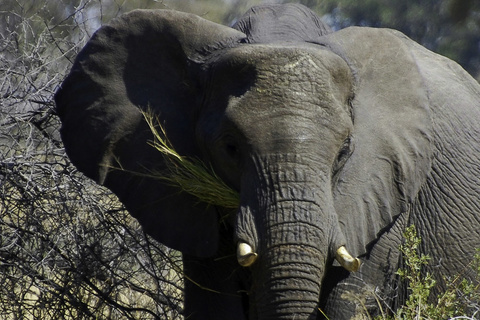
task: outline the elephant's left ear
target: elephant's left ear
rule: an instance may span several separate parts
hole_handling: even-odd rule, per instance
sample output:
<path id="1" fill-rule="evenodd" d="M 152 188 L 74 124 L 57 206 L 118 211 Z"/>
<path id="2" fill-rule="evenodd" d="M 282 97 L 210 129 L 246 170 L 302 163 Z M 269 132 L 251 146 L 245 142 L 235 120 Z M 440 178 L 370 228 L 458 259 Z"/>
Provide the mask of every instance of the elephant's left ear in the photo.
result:
<path id="1" fill-rule="evenodd" d="M 338 175 L 338 180 L 333 191 L 336 211 L 348 243 L 349 252 L 357 256 L 363 254 L 386 232 L 402 213 L 408 213 L 417 200 L 420 189 L 426 183 L 434 154 L 433 148 L 434 134 L 431 103 L 425 77 L 420 71 L 419 66 L 425 63 L 418 57 L 426 54 L 426 49 L 418 49 L 416 44 L 398 32 L 386 29 L 350 27 L 325 36 L 321 40 L 321 44 L 344 59 L 354 73 L 354 95 L 351 103 L 354 127 L 351 133 L 350 147 L 353 151 Z"/>
<path id="2" fill-rule="evenodd" d="M 147 176 L 153 171 L 160 172 L 165 169 L 165 160 L 161 154 L 147 143 L 154 138 L 143 118 L 141 110 L 152 110 L 163 125 L 169 140 L 180 154 L 188 156 L 200 156 L 195 144 L 194 129 L 194 117 L 201 101 L 197 78 L 203 61 L 215 50 L 238 43 L 244 36 L 242 32 L 204 20 L 194 15 L 166 10 L 136 10 L 120 17 L 98 30 L 77 57 L 70 73 L 55 96 L 57 110 L 62 122 L 61 132 L 67 153 L 74 164 L 89 177 L 111 189 L 140 222 L 148 233 L 161 242 L 171 247 L 193 255 L 204 256 L 215 254 L 218 238 L 217 214 L 214 209 L 200 204 L 191 196 Z"/>

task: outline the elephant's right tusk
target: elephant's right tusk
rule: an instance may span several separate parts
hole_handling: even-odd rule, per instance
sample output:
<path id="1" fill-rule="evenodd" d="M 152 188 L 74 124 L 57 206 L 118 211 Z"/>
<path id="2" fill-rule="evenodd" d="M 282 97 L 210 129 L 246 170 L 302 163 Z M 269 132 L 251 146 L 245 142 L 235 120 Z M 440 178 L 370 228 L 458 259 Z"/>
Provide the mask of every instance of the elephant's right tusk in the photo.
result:
<path id="1" fill-rule="evenodd" d="M 346 246 L 342 246 L 337 249 L 336 254 L 336 260 L 347 270 L 351 272 L 359 271 L 358 270 L 359 268 L 361 263 L 359 259 L 357 258 L 353 258 L 348 252 L 345 247 Z"/>
<path id="2" fill-rule="evenodd" d="M 253 250 L 251 246 L 245 243 L 242 242 L 238 244 L 237 251 L 237 259 L 239 264 L 243 267 L 248 267 L 252 265 L 256 260 L 258 256 L 257 253 L 253 252 Z"/>

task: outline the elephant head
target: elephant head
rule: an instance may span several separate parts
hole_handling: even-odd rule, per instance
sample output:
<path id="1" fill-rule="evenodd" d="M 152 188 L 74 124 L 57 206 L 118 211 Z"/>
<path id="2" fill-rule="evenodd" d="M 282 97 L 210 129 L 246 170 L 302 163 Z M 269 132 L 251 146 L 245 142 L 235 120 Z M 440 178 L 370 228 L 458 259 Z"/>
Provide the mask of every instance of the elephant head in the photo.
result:
<path id="1" fill-rule="evenodd" d="M 69 75 L 55 97 L 62 124 L 61 134 L 68 154 L 74 164 L 89 177 L 113 190 L 129 211 L 155 239 L 191 257 L 218 257 L 223 242 L 233 242 L 237 247 L 238 262 L 252 273 L 248 284 L 250 317 L 260 319 L 316 318 L 320 298 L 329 295 L 322 286 L 325 274 L 340 264 L 351 272 L 358 269 L 359 261 L 355 256 L 364 255 L 401 213 L 408 211 L 430 169 L 432 134 L 427 95 L 417 66 L 404 37 L 391 31 L 352 28 L 333 33 L 310 11 L 298 5 L 257 7 L 251 10 L 232 28 L 219 25 L 193 15 L 172 11 L 137 10 L 121 16 L 99 30 L 79 54 Z M 147 143 L 154 138 L 142 115 L 142 110 L 153 110 L 174 147 L 182 155 L 202 159 L 232 188 L 241 194 L 238 208 L 233 214 L 221 208 L 200 203 L 195 197 L 144 173 L 165 171 L 165 157 Z"/>

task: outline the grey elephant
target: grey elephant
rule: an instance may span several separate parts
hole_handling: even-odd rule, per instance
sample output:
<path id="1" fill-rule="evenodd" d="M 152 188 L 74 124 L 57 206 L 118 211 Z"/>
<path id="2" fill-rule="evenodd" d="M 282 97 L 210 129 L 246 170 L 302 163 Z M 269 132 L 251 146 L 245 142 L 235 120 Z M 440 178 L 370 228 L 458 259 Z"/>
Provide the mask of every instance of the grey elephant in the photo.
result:
<path id="1" fill-rule="evenodd" d="M 476 248 L 480 246 L 480 85 L 453 61 L 434 54 L 395 30 L 352 27 L 333 32 L 311 11 L 299 5 L 267 5 L 253 8 L 231 27 L 219 25 L 190 14 L 163 10 L 134 10 L 98 30 L 79 55 L 55 98 L 62 125 L 61 132 L 67 153 L 75 165 L 89 177 L 111 189 L 139 221 L 147 233 L 160 242 L 183 253 L 185 280 L 185 318 L 190 319 L 315 319 L 323 316 L 319 309 L 331 319 L 352 319 L 367 311 L 374 315 L 378 306 L 375 293 L 393 310 L 405 301 L 406 287 L 394 273 L 403 264 L 399 248 L 405 228 L 414 223 L 423 241 L 419 250 L 432 258 L 427 270 L 438 279 L 437 293 L 445 288 L 444 278 L 466 271 Z M 140 173 L 166 170 L 166 157 L 148 144 L 153 138 L 141 111 L 153 110 L 175 149 L 182 155 L 203 160 L 229 186 L 240 193 L 239 207 L 233 212 L 219 206 L 210 206 L 172 185 Z"/>

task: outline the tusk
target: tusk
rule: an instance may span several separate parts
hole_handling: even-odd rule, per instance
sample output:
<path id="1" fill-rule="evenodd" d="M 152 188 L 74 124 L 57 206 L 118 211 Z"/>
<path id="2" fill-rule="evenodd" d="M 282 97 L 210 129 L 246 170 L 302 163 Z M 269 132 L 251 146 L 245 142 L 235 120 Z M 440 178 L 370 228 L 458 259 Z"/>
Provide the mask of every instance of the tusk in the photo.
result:
<path id="1" fill-rule="evenodd" d="M 252 265 L 256 260 L 258 255 L 253 250 L 251 246 L 245 243 L 242 242 L 238 244 L 237 251 L 237 259 L 239 264 L 243 267 L 248 267 Z"/>
<path id="2" fill-rule="evenodd" d="M 351 272 L 359 271 L 358 270 L 360 266 L 361 262 L 358 258 L 353 258 L 348 252 L 345 247 L 346 246 L 342 246 L 337 249 L 336 254 L 336 260 L 347 270 Z"/>

